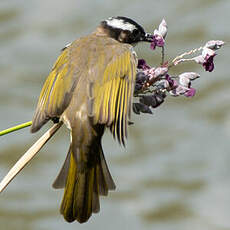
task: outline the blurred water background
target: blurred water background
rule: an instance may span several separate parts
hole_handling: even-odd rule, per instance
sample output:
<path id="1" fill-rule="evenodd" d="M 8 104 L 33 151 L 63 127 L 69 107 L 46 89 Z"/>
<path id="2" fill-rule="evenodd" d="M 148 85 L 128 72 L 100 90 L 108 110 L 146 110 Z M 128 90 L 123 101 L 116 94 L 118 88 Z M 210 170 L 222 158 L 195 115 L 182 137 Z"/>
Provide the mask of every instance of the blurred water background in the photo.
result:
<path id="1" fill-rule="evenodd" d="M 168 0 L 157 1 L 149 0 L 112 0 L 68 0 L 64 1 L 48 0 L 44 1 L 36 0 L 0 0 L 0 130 L 15 124 L 31 120 L 42 85 L 62 47 L 77 38 L 91 32 L 101 20 L 111 16 L 121 15 L 133 18 L 151 32 L 164 17 L 168 23 L 169 29 L 166 48 L 167 58 L 171 58 L 182 52 L 199 46 L 211 39 L 221 39 L 228 42 L 215 59 L 216 69 L 211 74 L 204 72 L 201 66 L 190 64 L 180 66 L 174 71 L 181 72 L 186 70 L 199 72 L 202 77 L 194 83 L 198 91 L 194 99 L 178 98 L 171 98 L 155 111 L 153 116 L 133 116 L 135 125 L 130 128 L 128 145 L 125 149 L 116 144 L 109 132 L 104 138 L 104 152 L 117 187 L 116 191 L 101 199 L 101 212 L 90 219 L 88 223 L 80 225 L 76 222 L 70 224 L 64 221 L 59 211 L 63 190 L 52 190 L 51 185 L 65 158 L 69 143 L 68 131 L 63 127 L 0 196 L 0 230 L 22 230 L 81 229 L 85 230 L 98 229 L 117 229 L 198 230 L 230 230 L 230 102 L 229 50 L 230 32 L 229 28 L 230 14 L 230 0 L 196 0 L 190 1 L 176 0 L 172 1 Z M 0 138 L 0 178 L 2 178 L 16 161 L 49 126 L 32 136 L 27 129 Z M 139 57 L 145 58 L 152 66 L 160 62 L 160 51 L 152 52 L 146 44 L 142 44 L 135 48 Z"/>

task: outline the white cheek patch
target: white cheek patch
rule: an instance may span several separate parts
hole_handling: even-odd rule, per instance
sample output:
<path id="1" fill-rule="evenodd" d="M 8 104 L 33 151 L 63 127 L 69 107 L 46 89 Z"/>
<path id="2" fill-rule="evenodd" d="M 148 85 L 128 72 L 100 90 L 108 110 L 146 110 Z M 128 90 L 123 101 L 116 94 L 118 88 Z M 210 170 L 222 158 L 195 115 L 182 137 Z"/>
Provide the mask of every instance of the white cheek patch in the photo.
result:
<path id="1" fill-rule="evenodd" d="M 114 28 L 119 28 L 119 29 L 132 31 L 137 28 L 134 26 L 136 25 L 133 25 L 127 22 L 126 24 L 123 20 L 114 18 L 110 20 L 106 20 L 108 26 L 110 26 Z"/>

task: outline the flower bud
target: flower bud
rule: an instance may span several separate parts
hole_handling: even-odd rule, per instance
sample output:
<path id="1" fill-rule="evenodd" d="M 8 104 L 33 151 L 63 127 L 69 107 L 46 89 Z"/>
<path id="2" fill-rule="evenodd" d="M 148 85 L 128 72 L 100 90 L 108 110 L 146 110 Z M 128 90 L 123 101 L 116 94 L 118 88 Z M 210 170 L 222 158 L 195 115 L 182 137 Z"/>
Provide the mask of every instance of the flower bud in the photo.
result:
<path id="1" fill-rule="evenodd" d="M 195 95 L 196 91 L 196 89 L 192 88 L 190 88 L 184 95 L 187 97 L 193 97 Z"/>
<path id="2" fill-rule="evenodd" d="M 168 68 L 166 67 L 157 67 L 155 70 L 155 75 L 156 77 L 163 76 L 168 72 Z"/>
<path id="3" fill-rule="evenodd" d="M 159 81 L 157 85 L 157 87 L 162 89 L 166 89 L 170 87 L 170 85 L 169 81 L 165 80 L 167 79 L 163 79 Z"/>
<path id="4" fill-rule="evenodd" d="M 176 88 L 178 85 L 178 83 L 173 79 L 172 78 L 169 74 L 168 75 L 167 73 L 165 78 L 168 82 L 170 87 L 172 88 Z"/>
<path id="5" fill-rule="evenodd" d="M 202 52 L 202 56 L 206 61 L 209 57 L 213 56 L 213 58 L 216 54 L 215 51 L 209 48 L 205 47 L 204 47 Z"/>
<path id="6" fill-rule="evenodd" d="M 210 40 L 212 41 L 208 41 L 205 45 L 205 47 L 210 49 L 215 50 L 220 49 L 224 44 L 224 42 L 220 40 Z"/>
<path id="7" fill-rule="evenodd" d="M 150 47 L 151 50 L 155 50 L 156 46 L 155 40 L 151 42 Z"/>
<path id="8" fill-rule="evenodd" d="M 138 59 L 138 64 L 137 68 L 140 69 L 144 69 L 142 70 L 149 69 L 151 68 L 149 67 L 144 59 Z"/>
<path id="9" fill-rule="evenodd" d="M 165 39 L 165 38 L 167 34 L 168 29 L 167 24 L 165 20 L 166 19 L 163 19 L 160 24 L 158 28 L 158 30 L 162 37 Z"/>
<path id="10" fill-rule="evenodd" d="M 149 81 L 150 81 L 158 77 L 163 76 L 168 72 L 168 68 L 166 67 L 158 67 L 156 68 L 152 68 L 148 71 L 149 77 Z"/>
<path id="11" fill-rule="evenodd" d="M 202 63 L 204 64 L 202 64 L 206 71 L 212 72 L 214 68 L 214 64 L 213 60 L 216 55 L 215 51 L 212 50 L 208 48 L 204 47 L 202 53 L 202 55 L 205 61 Z"/>
<path id="12" fill-rule="evenodd" d="M 191 83 L 190 79 L 184 76 L 179 76 L 179 81 L 180 85 L 185 86 L 183 87 L 188 87 L 189 88 L 191 84 Z"/>
<path id="13" fill-rule="evenodd" d="M 163 37 L 159 30 L 156 30 L 155 28 L 153 38 L 153 43 L 155 43 L 155 45 L 159 47 L 163 47 L 165 42 Z"/>
<path id="14" fill-rule="evenodd" d="M 200 75 L 194 72 L 186 72 L 181 74 L 180 73 L 179 78 L 183 77 L 187 78 L 191 80 L 194 80 L 200 77 Z"/>
<path id="15" fill-rule="evenodd" d="M 181 85 L 177 85 L 179 86 L 169 92 L 172 96 L 179 96 L 184 94 L 190 89 Z"/>

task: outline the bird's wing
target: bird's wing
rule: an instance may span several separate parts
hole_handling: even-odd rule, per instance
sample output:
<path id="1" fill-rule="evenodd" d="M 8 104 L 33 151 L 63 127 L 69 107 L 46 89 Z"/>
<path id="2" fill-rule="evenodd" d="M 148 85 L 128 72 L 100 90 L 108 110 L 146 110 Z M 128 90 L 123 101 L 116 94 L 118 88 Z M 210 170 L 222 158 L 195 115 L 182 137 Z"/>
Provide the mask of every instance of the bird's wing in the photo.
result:
<path id="1" fill-rule="evenodd" d="M 64 49 L 54 65 L 49 75 L 46 80 L 41 92 L 38 103 L 32 123 L 31 132 L 35 132 L 39 130 L 49 119 L 60 116 L 69 104 L 70 100 L 71 100 L 72 94 L 77 83 L 76 73 L 75 67 L 70 58 L 69 49 Z"/>
<path id="2" fill-rule="evenodd" d="M 89 96 L 91 98 L 89 101 L 89 109 L 94 119 L 94 123 L 105 124 L 109 127 L 114 137 L 124 144 L 124 138 L 127 137 L 127 126 L 128 120 L 130 116 L 132 105 L 132 99 L 135 80 L 136 73 L 136 69 L 137 61 L 133 51 L 130 45 L 122 45 L 122 50 L 119 55 L 114 55 L 110 62 L 107 64 L 103 74 L 102 82 L 95 82 L 89 90 L 90 91 Z M 117 49 L 121 50 L 120 45 Z"/>

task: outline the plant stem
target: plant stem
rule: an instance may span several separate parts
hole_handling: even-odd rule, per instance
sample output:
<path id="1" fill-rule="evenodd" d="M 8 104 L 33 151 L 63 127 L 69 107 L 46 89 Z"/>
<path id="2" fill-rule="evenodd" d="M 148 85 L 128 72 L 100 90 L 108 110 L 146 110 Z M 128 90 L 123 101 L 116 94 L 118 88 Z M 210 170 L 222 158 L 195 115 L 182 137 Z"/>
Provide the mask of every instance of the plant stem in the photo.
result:
<path id="1" fill-rule="evenodd" d="M 32 125 L 32 121 L 31 121 L 24 123 L 10 128 L 0 131 L 0 136 L 5 135 L 12 132 L 19 130 L 23 128 L 25 128 Z"/>
<path id="2" fill-rule="evenodd" d="M 59 122 L 59 123 L 53 125 L 41 138 L 37 140 L 34 145 L 32 145 L 28 151 L 22 156 L 10 170 L 6 176 L 3 179 L 0 184 L 0 193 L 2 192 L 13 179 L 25 166 L 25 165 L 29 163 L 29 162 L 39 151 L 45 144 L 55 133 L 58 129 L 62 126 L 63 122 Z"/>
<path id="3" fill-rule="evenodd" d="M 162 48 L 161 56 L 162 54 L 161 65 L 161 67 L 164 63 L 164 58 L 165 54 L 164 45 Z"/>

